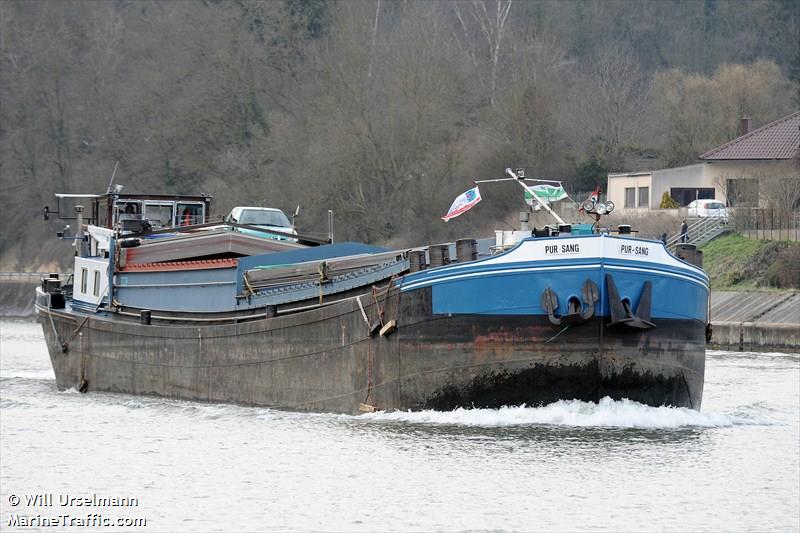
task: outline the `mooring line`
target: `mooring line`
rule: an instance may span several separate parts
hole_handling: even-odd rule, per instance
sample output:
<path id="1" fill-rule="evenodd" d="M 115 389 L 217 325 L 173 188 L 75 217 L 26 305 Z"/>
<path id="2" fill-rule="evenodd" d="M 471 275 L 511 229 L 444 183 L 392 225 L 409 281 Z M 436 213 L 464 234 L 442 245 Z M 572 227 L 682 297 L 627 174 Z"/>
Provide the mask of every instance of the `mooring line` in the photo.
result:
<path id="1" fill-rule="evenodd" d="M 570 324 L 566 326 L 553 336 L 546 341 L 545 342 L 545 343 L 549 343 L 553 340 L 555 339 L 568 329 L 572 325 Z"/>

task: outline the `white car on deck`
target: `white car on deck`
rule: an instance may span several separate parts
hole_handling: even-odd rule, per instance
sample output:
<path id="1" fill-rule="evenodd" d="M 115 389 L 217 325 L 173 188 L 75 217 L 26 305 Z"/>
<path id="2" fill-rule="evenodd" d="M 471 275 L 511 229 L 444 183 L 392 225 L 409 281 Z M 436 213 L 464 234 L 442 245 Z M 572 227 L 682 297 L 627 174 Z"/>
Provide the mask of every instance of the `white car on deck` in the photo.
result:
<path id="1" fill-rule="evenodd" d="M 297 242 L 297 240 L 287 236 L 275 234 L 267 231 L 271 229 L 287 234 L 298 235 L 292 224 L 284 212 L 279 209 L 272 208 L 239 206 L 233 208 L 229 214 L 225 217 L 225 221 L 259 228 L 265 231 L 261 231 L 245 228 L 236 228 L 236 231 L 260 237 L 265 237 L 293 242 Z"/>
<path id="2" fill-rule="evenodd" d="M 720 200 L 706 199 L 697 199 L 688 204 L 688 218 L 718 218 L 728 221 L 728 212 L 726 207 Z"/>

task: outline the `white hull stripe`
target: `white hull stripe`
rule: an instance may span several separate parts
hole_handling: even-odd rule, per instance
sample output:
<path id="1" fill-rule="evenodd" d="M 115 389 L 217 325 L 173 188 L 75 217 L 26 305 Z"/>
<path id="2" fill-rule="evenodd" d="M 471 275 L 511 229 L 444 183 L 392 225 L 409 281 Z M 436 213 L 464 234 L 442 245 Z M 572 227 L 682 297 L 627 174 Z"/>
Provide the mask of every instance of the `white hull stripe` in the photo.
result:
<path id="1" fill-rule="evenodd" d="M 454 270 L 468 269 L 476 265 L 506 265 L 520 262 L 519 254 L 524 254 L 523 247 L 547 241 L 556 244 L 572 241 L 585 241 L 589 242 L 593 239 L 605 239 L 616 242 L 637 242 L 654 245 L 658 247 L 662 246 L 660 242 L 637 239 L 614 237 L 603 235 L 594 235 L 592 236 L 575 236 L 564 239 L 554 238 L 547 238 L 527 239 L 522 241 L 515 247 L 495 256 L 481 259 L 470 263 L 449 265 L 448 268 Z M 679 259 L 664 249 L 666 256 L 655 260 L 660 263 L 675 269 L 682 269 L 701 277 L 707 277 L 704 271 L 696 266 Z M 604 254 L 600 251 L 581 256 L 585 259 L 599 261 L 603 259 L 611 259 L 615 257 Z M 634 257 L 618 257 L 616 258 L 630 262 L 653 262 L 653 259 Z"/>
<path id="2" fill-rule="evenodd" d="M 677 273 L 667 271 L 633 267 L 629 267 L 605 265 L 604 268 L 608 270 L 637 271 L 652 274 L 671 277 L 684 280 L 689 281 L 707 290 L 709 286 L 696 278 L 679 274 Z"/>
<path id="3" fill-rule="evenodd" d="M 405 284 L 400 287 L 402 292 L 440 283 L 457 280 L 488 276 L 514 274 L 528 272 L 561 271 L 564 270 L 582 270 L 598 268 L 602 266 L 606 269 L 611 270 L 635 271 L 685 280 L 693 283 L 705 289 L 709 289 L 707 285 L 696 278 L 666 271 L 643 268 L 614 266 L 597 264 L 589 264 L 585 265 L 562 266 L 540 267 L 528 267 L 501 269 L 479 272 L 463 274 L 455 274 L 451 276 L 443 277 Z"/>

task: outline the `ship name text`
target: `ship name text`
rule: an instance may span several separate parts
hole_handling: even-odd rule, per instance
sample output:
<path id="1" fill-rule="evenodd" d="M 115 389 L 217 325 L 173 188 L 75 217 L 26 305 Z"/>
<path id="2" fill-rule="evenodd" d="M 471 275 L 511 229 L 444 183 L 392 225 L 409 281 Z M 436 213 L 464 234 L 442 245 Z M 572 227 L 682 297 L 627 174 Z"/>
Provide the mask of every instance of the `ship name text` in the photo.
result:
<path id="1" fill-rule="evenodd" d="M 580 253 L 580 243 L 563 243 L 561 244 L 549 244 L 544 246 L 545 255 L 552 255 L 575 254 Z"/>
<path id="2" fill-rule="evenodd" d="M 649 249 L 647 246 L 639 245 L 625 244 L 621 244 L 619 250 L 621 254 L 626 255 L 649 256 Z"/>

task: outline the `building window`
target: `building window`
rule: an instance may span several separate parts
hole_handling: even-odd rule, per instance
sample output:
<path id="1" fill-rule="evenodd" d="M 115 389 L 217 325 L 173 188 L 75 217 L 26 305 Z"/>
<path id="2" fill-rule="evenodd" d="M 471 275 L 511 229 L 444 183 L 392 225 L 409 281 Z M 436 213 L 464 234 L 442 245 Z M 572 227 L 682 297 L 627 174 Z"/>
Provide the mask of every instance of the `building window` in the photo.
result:
<path id="1" fill-rule="evenodd" d="M 100 284 L 100 273 L 98 270 L 94 270 L 94 281 L 93 294 L 96 298 L 97 297 L 99 296 Z"/>
<path id="2" fill-rule="evenodd" d="M 625 188 L 625 193 L 624 208 L 636 208 L 636 187 L 630 188 Z"/>
<path id="3" fill-rule="evenodd" d="M 649 207 L 649 187 L 639 187 L 638 207 Z"/>
<path id="4" fill-rule="evenodd" d="M 83 294 L 86 294 L 87 290 L 88 273 L 88 269 L 86 268 L 82 268 L 81 271 L 80 292 Z"/>
<path id="5" fill-rule="evenodd" d="M 670 188 L 670 197 L 677 202 L 680 207 L 684 207 L 693 201 L 699 199 L 715 199 L 715 188 Z"/>

